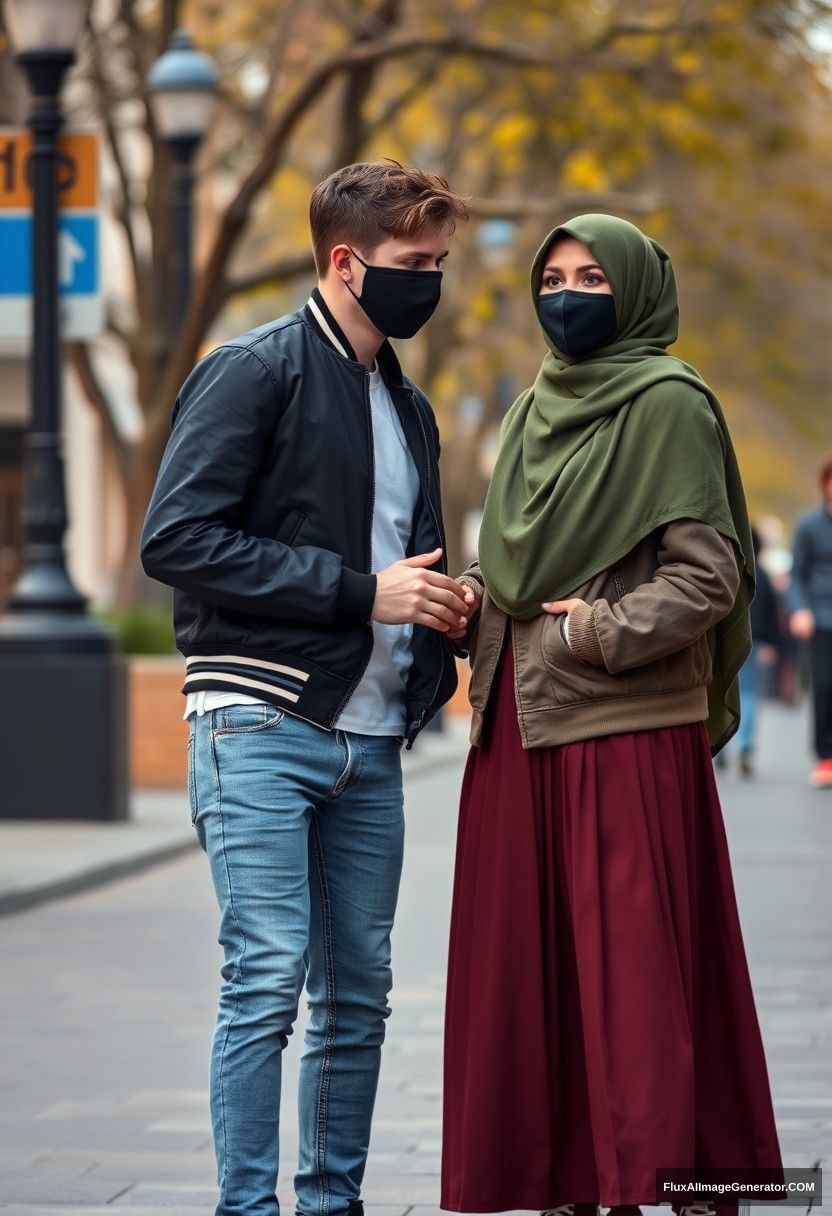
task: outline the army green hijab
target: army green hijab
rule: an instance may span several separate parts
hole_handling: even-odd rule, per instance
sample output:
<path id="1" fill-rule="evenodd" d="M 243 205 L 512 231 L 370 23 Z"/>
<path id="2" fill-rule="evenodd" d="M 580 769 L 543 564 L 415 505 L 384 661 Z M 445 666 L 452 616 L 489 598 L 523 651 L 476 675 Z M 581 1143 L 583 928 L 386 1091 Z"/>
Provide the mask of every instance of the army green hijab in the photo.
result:
<path id="1" fill-rule="evenodd" d="M 713 676 L 709 691 L 708 734 L 715 754 L 735 732 L 739 721 L 738 671 L 751 649 L 749 606 L 755 588 L 755 569 L 747 510 L 736 458 L 719 401 L 694 368 L 666 352 L 678 333 L 678 301 L 672 266 L 667 252 L 626 220 L 588 213 L 554 229 L 539 248 L 531 272 L 532 298 L 536 303 L 548 252 L 557 236 L 570 236 L 588 246 L 610 281 L 616 312 L 616 331 L 609 343 L 581 357 L 566 356 L 545 336 L 549 348 L 532 387 L 519 396 L 503 420 L 500 449 L 486 499 L 479 541 L 479 563 L 489 595 L 502 610 L 522 620 L 540 614 L 542 602 L 567 597 L 579 586 L 622 557 L 653 530 L 677 518 L 693 518 L 708 523 L 736 544 L 743 573 L 733 610 L 712 629 Z"/>

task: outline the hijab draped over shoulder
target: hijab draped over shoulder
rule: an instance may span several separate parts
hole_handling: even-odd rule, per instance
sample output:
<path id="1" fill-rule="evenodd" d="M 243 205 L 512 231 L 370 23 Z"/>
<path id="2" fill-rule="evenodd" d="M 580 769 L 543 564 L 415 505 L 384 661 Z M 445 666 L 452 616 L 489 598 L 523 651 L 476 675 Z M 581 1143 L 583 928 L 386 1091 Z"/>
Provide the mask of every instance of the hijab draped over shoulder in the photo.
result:
<path id="1" fill-rule="evenodd" d="M 755 568 L 748 516 L 737 460 L 718 399 L 694 368 L 666 352 L 678 334 L 678 302 L 673 268 L 667 252 L 626 220 L 588 213 L 554 229 L 539 248 L 531 272 L 532 299 L 537 300 L 548 252 L 558 236 L 572 237 L 588 247 L 610 282 L 616 313 L 616 331 L 607 344 L 581 357 L 566 356 L 545 336 L 549 349 L 532 386 L 517 398 L 503 421 L 499 454 L 486 498 L 479 542 L 479 565 L 491 599 L 507 614 L 525 620 L 540 613 L 542 602 L 567 597 L 586 581 L 618 560 L 654 529 L 683 517 L 706 522 L 735 543 L 741 571 L 740 586 L 731 612 L 711 629 L 713 667 L 707 727 L 713 753 L 735 733 L 739 720 L 738 671 L 751 649 L 749 605 L 754 593 Z"/>

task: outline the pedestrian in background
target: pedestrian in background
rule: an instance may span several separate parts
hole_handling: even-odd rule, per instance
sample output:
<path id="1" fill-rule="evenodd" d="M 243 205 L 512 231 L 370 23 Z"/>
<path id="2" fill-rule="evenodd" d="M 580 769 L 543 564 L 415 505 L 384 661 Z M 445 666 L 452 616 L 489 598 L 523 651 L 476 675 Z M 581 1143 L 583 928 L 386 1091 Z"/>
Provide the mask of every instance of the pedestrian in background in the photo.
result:
<path id="1" fill-rule="evenodd" d="M 478 560 L 459 578 L 478 595 L 479 614 L 450 636 L 471 652 L 472 743 L 461 794 L 447 996 L 441 1207 L 466 1213 L 536 1208 L 559 1216 L 638 1215 L 640 1204 L 656 1204 L 656 1168 L 733 1168 L 763 1179 L 782 1168 L 764 1053 L 741 931 L 725 832 L 711 759 L 734 734 L 740 713 L 736 674 L 752 648 L 748 606 L 755 586 L 753 549 L 742 484 L 720 403 L 695 370 L 666 353 L 677 335 L 678 309 L 673 267 L 665 250 L 623 219 L 587 214 L 549 233 L 532 267 L 532 300 L 549 349 L 533 386 L 517 399 L 503 422 L 499 454 L 484 508 Z M 676 1208 L 702 1216 L 714 1206 L 683 1201 Z M 737 1200 L 717 1204 L 717 1213 L 737 1212 Z"/>
<path id="2" fill-rule="evenodd" d="M 752 528 L 752 538 L 756 567 L 756 591 L 750 607 L 752 646 L 751 652 L 740 670 L 739 681 L 741 704 L 741 721 L 735 738 L 740 774 L 746 778 L 754 776 L 754 755 L 756 747 L 760 705 L 763 697 L 766 673 L 775 666 L 782 638 L 776 595 L 769 575 L 758 559 L 762 550 L 762 536 L 756 528 Z"/>
<path id="3" fill-rule="evenodd" d="M 817 788 L 832 788 L 832 453 L 821 462 L 818 475 L 822 503 L 799 518 L 794 535 L 792 575 L 789 589 L 790 625 L 792 635 L 809 645 L 813 700 L 815 765 L 810 776 L 810 783 Z"/>

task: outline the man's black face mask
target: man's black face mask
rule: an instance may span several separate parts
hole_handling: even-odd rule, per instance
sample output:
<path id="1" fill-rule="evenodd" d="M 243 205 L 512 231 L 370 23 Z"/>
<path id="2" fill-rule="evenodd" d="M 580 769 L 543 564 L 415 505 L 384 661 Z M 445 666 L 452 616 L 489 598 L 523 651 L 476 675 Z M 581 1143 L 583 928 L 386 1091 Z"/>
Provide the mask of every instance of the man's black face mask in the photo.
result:
<path id="1" fill-rule="evenodd" d="M 360 297 L 346 285 L 375 327 L 386 336 L 396 338 L 410 338 L 428 321 L 439 303 L 443 275 L 441 271 L 418 271 L 369 265 L 355 251 L 350 250 L 366 269 Z"/>

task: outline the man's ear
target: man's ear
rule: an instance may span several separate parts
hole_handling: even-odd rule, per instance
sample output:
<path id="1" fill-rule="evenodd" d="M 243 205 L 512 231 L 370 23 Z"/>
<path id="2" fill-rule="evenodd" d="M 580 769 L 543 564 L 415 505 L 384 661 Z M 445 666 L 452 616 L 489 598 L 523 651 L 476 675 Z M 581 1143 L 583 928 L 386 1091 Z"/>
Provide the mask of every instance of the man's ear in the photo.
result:
<path id="1" fill-rule="evenodd" d="M 355 277 L 355 263 L 349 246 L 344 243 L 334 246 L 330 253 L 330 266 L 338 276 L 348 283 L 352 282 Z"/>

